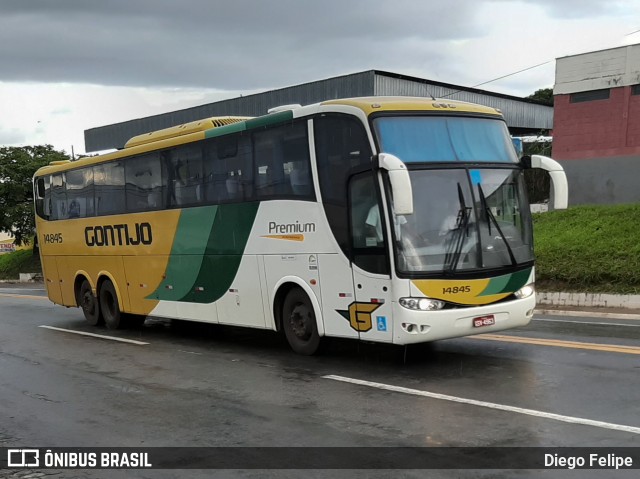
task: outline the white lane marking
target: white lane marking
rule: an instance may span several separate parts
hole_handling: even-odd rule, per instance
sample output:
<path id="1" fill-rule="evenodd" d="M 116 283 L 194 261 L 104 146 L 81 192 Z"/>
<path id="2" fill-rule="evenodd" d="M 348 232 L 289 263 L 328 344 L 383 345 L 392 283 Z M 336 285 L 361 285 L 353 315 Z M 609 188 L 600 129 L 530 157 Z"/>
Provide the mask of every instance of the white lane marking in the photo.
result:
<path id="1" fill-rule="evenodd" d="M 565 320 L 547 319 L 537 318 L 533 318 L 534 321 L 552 322 L 565 323 L 570 323 L 590 325 L 618 326 L 629 327 L 640 327 L 640 324 L 627 324 L 608 322 L 597 322 L 585 321 Z"/>
<path id="2" fill-rule="evenodd" d="M 640 320 L 640 314 L 626 313 L 594 312 L 596 311 L 575 311 L 565 310 L 543 309 L 534 309 L 534 315 L 555 316 L 586 317 L 590 317 L 606 319 L 617 319 Z"/>
<path id="3" fill-rule="evenodd" d="M 25 291 L 30 291 L 45 292 L 45 290 L 40 288 L 31 289 L 29 288 L 0 288 L 0 291 L 5 292 Z"/>
<path id="4" fill-rule="evenodd" d="M 66 329 L 50 326 L 45 325 L 41 325 L 40 328 L 44 328 L 52 330 L 70 333 L 86 336 L 93 337 L 110 340 L 127 343 L 139 345 L 148 345 L 149 343 L 134 340 L 103 335 L 92 333 L 72 330 Z"/>
<path id="5" fill-rule="evenodd" d="M 557 414 L 488 402 L 453 396 L 374 382 L 334 375 L 327 375 L 322 378 L 391 391 L 417 396 L 419 396 L 455 402 L 504 411 L 549 419 L 558 421 L 626 432 L 640 434 L 640 427 L 636 427 L 605 422 L 575 417 L 561 415 Z"/>

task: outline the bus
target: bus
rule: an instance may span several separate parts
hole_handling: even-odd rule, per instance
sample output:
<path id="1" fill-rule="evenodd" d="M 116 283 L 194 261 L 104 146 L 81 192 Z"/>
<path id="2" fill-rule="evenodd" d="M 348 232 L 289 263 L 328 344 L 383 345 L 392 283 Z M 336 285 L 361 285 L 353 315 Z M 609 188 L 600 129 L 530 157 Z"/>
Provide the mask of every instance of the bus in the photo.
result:
<path id="1" fill-rule="evenodd" d="M 326 101 L 309 106 L 287 105 L 258 118 L 226 117 L 206 119 L 131 138 L 122 149 L 104 155 L 54 163 L 39 169 L 34 176 L 36 226 L 48 298 L 56 304 L 81 308 L 87 322 L 113 329 L 143 321 L 148 316 L 282 331 L 294 352 L 305 355 L 316 354 L 328 336 L 403 345 L 503 330 L 528 324 L 536 306 L 532 222 L 523 179 L 524 168 L 539 167 L 551 173 L 555 208 L 567 207 L 567 180 L 558 162 L 542 156 L 518 158 L 500 110 L 464 102 L 406 97 L 367 97 Z"/>

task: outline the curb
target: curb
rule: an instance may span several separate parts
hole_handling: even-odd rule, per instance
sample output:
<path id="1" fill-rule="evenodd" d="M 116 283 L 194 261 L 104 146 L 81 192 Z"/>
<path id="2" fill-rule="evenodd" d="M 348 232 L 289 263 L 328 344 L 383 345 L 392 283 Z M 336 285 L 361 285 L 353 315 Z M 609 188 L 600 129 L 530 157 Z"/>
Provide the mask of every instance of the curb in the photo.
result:
<path id="1" fill-rule="evenodd" d="M 604 308 L 616 308 L 632 310 L 640 310 L 640 295 L 623 295 L 605 294 L 583 293 L 545 292 L 537 292 L 537 303 L 542 306 L 555 307 Z"/>
<path id="2" fill-rule="evenodd" d="M 628 320 L 636 320 L 640 321 L 640 314 L 628 313 L 586 311 L 579 311 L 555 309 L 534 309 L 534 315 L 551 316 L 560 316 L 573 317 L 609 319 Z"/>

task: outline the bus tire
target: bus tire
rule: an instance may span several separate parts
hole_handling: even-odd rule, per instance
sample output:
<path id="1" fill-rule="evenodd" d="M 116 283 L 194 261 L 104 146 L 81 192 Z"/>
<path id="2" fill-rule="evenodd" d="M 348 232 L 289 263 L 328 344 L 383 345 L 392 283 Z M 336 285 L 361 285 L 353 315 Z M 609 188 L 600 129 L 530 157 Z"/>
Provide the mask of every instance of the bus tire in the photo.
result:
<path id="1" fill-rule="evenodd" d="M 82 310 L 87 323 L 93 326 L 101 324 L 103 320 L 98 298 L 93 294 L 90 283 L 87 279 L 84 279 L 78 291 L 78 304 Z"/>
<path id="2" fill-rule="evenodd" d="M 107 279 L 102 284 L 99 291 L 100 307 L 105 324 L 108 329 L 114 330 L 120 328 L 123 317 L 123 315 L 119 307 L 117 294 L 113 283 Z"/>
<path id="3" fill-rule="evenodd" d="M 310 300 L 306 293 L 300 287 L 294 287 L 287 294 L 283 303 L 282 314 L 282 327 L 288 342 L 293 351 L 302 355 L 313 355 L 319 352 L 322 339 L 318 333 L 315 312 Z"/>

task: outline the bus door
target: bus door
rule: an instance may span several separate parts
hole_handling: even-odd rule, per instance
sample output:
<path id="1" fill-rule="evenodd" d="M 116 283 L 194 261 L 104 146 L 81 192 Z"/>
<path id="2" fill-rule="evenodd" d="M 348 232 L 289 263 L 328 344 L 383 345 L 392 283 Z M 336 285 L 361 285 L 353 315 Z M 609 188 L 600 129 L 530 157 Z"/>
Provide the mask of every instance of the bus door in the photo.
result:
<path id="1" fill-rule="evenodd" d="M 391 301 L 391 284 L 388 251 L 388 238 L 384 213 L 376 179 L 371 170 L 352 176 L 349 182 L 349 198 L 352 275 L 354 294 L 354 303 L 350 306 L 349 317 L 352 328 L 358 331 L 360 339 L 392 342 Z"/>

